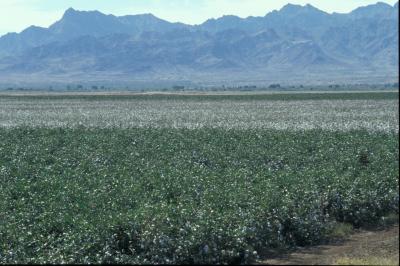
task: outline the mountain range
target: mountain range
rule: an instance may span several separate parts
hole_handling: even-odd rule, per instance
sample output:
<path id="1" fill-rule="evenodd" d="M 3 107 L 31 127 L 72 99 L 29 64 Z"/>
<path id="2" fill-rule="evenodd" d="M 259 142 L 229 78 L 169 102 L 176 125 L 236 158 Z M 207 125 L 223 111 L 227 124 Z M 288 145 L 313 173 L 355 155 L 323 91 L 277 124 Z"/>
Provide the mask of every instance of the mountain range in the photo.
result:
<path id="1" fill-rule="evenodd" d="M 67 83 L 85 81 L 96 83 L 141 82 L 215 84 L 267 84 L 272 82 L 289 83 L 376 83 L 397 81 L 399 74 L 399 53 L 398 2 L 393 6 L 379 2 L 373 5 L 358 8 L 349 13 L 327 13 L 308 4 L 304 6 L 289 4 L 262 17 L 252 17 L 242 18 L 231 15 L 209 20 L 199 25 L 189 25 L 181 23 L 171 23 L 149 14 L 118 16 L 104 14 L 98 11 L 79 11 L 71 8 L 65 11 L 61 19 L 47 28 L 32 26 L 19 33 L 8 33 L 0 38 L 0 83 L 35 82 L 56 82 Z"/>

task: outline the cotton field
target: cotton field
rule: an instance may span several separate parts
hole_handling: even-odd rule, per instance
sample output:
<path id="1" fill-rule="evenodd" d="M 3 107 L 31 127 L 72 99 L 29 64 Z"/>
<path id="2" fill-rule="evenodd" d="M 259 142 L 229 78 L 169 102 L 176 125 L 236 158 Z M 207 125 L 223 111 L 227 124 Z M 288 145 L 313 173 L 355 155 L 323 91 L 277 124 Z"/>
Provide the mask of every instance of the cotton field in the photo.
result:
<path id="1" fill-rule="evenodd" d="M 346 94 L 320 94 L 231 96 L 103 96 L 0 96 L 0 263 L 10 264 L 94 264 L 243 264 L 254 263 L 265 250 L 290 248 L 317 244 L 329 239 L 336 227 L 345 224 L 355 227 L 380 224 L 390 215 L 399 213 L 399 182 L 398 93 Z"/>
<path id="2" fill-rule="evenodd" d="M 196 100 L 174 99 L 170 100 L 152 100 L 130 99 L 126 100 L 106 98 L 100 100 L 80 99 L 64 99 L 60 97 L 34 100 L 21 98 L 0 98 L 0 126 L 8 128 L 22 126 L 45 127 L 71 127 L 114 128 L 112 127 L 125 128 L 147 127 L 158 128 L 187 128 L 191 129 L 202 128 L 246 129 L 263 129 L 298 130 L 319 129 L 339 131 L 345 131 L 357 129 L 365 129 L 369 131 L 398 132 L 398 100 L 276 100 L 231 100 L 227 97 L 217 101 L 204 99 Z"/>

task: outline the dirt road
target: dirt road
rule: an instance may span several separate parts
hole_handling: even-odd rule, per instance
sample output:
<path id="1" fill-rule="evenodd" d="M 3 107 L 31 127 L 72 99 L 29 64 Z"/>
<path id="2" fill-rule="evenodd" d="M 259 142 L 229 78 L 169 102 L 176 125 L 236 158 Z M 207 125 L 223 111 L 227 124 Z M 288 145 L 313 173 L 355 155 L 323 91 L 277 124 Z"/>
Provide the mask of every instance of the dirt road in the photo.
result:
<path id="1" fill-rule="evenodd" d="M 258 262 L 258 264 L 265 265 L 321 265 L 344 264 L 368 264 L 391 265 L 395 264 L 399 265 L 399 226 L 396 225 L 384 230 L 369 231 L 371 230 L 357 230 L 345 240 L 334 244 L 314 246 L 315 247 L 302 248 L 292 253 L 282 254 L 269 254 L 270 259 L 264 259 Z"/>

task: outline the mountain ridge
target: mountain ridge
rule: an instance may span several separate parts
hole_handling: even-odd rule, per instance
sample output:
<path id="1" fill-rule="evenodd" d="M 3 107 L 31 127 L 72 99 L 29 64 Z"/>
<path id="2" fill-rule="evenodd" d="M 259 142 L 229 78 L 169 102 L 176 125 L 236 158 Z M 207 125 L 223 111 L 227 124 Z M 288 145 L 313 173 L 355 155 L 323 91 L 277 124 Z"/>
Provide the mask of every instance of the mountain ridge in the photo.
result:
<path id="1" fill-rule="evenodd" d="M 190 25 L 182 23 L 170 23 L 151 14 L 117 16 L 104 14 L 98 11 L 79 11 L 72 8 L 67 9 L 61 19 L 46 28 L 31 26 L 19 33 L 9 33 L 0 37 L 0 82 L 9 81 L 14 77 L 25 78 L 29 75 L 49 79 L 67 80 L 76 79 L 95 79 L 100 75 L 111 80 L 115 79 L 132 80 L 144 79 L 153 80 L 187 80 L 197 82 L 206 77 L 209 82 L 221 83 L 221 75 L 226 81 L 267 82 L 277 78 L 273 81 L 290 80 L 290 75 L 300 78 L 310 72 L 310 77 L 303 77 L 305 82 L 309 79 L 324 80 L 331 82 L 338 81 L 349 72 L 353 72 L 362 79 L 369 80 L 377 76 L 391 80 L 398 79 L 398 26 L 398 2 L 393 6 L 379 2 L 376 4 L 358 8 L 346 14 L 334 13 L 330 14 L 308 4 L 304 6 L 289 4 L 262 17 L 249 17 L 245 18 L 229 15 L 214 19 L 210 19 L 199 25 Z M 281 72 L 288 72 L 288 78 L 282 78 Z"/>

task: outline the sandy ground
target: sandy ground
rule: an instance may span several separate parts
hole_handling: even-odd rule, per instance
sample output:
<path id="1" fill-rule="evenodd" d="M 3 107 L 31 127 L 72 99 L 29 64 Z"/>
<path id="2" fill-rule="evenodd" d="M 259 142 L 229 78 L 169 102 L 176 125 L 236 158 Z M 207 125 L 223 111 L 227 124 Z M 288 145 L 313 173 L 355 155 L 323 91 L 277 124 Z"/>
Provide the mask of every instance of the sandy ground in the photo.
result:
<path id="1" fill-rule="evenodd" d="M 398 224 L 383 230 L 358 230 L 356 231 L 346 239 L 335 244 L 323 245 L 305 248 L 300 248 L 296 251 L 291 253 L 282 254 L 270 252 L 262 255 L 265 257 L 269 257 L 269 259 L 262 259 L 256 263 L 262 265 L 333 265 L 340 258 L 361 259 L 374 257 L 375 258 L 389 259 L 392 261 L 397 261 L 397 266 L 399 259 L 399 226 Z M 383 259 L 381 263 L 385 264 Z"/>
<path id="2" fill-rule="evenodd" d="M 227 96 L 232 95 L 243 95 L 286 94 L 316 94 L 325 93 L 329 94 L 334 93 L 371 93 L 394 92 L 399 92 L 396 90 L 338 90 L 307 90 L 279 91 L 280 90 L 260 91 L 200 91 L 167 92 L 161 91 L 151 91 L 147 92 L 133 91 L 101 91 L 97 92 L 95 91 L 81 91 L 75 92 L 61 91 L 61 90 L 57 92 L 55 91 L 0 91 L 0 96 L 120 96 L 143 95 L 185 95 L 189 96 L 214 95 L 223 95 Z"/>

